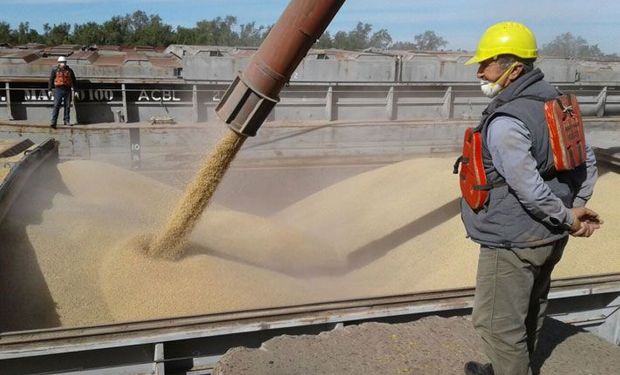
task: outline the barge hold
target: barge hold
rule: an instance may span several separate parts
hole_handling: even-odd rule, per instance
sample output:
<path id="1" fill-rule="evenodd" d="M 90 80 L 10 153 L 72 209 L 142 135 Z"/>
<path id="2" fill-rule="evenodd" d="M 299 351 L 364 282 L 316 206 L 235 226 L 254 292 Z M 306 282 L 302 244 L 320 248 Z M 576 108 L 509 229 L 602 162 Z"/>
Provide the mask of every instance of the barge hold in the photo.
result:
<path id="1" fill-rule="evenodd" d="M 415 176 L 415 168 L 429 166 L 441 172 L 445 163 L 445 176 L 439 173 L 437 179 L 450 178 L 452 158 L 421 158 L 377 168 L 344 180 L 264 219 L 221 209 L 209 219 L 199 227 L 212 241 L 214 233 L 233 224 L 245 228 L 252 246 L 242 240 L 235 246 L 228 234 L 221 237 L 227 244 L 210 243 L 207 253 L 195 252 L 177 264 L 152 264 L 134 257 L 118 257 L 115 248 L 100 254 L 102 241 L 115 242 L 91 224 L 111 215 L 116 223 L 108 236 L 125 237 L 120 228 L 131 226 L 127 211 L 144 219 L 151 215 L 146 207 L 157 201 L 150 188 L 167 195 L 165 186 L 131 172 L 94 162 L 70 161 L 41 167 L 55 172 L 40 170 L 29 178 L 2 223 L 2 237 L 11 239 L 21 228 L 26 231 L 25 242 L 1 245 L 3 267 L 28 264 L 30 268 L 5 269 L 0 283 L 6 304 L 22 312 L 11 316 L 16 328 L 25 305 L 32 314 L 31 296 L 42 297 L 41 290 L 47 290 L 48 308 L 40 307 L 37 315 L 26 315 L 25 323 L 40 325 L 4 330 L 0 335 L 0 363 L 7 373 L 90 373 L 211 373 L 226 350 L 237 346 L 258 347 L 271 337 L 287 334 L 314 334 L 364 322 L 407 322 L 431 315 L 467 317 L 471 310 L 475 249 L 463 236 L 448 235 L 460 227 L 457 210 L 450 204 L 458 193 L 436 196 L 436 202 L 416 214 L 404 206 L 399 211 L 376 204 L 354 214 L 345 194 L 355 185 L 369 202 L 386 193 L 398 202 L 397 190 L 388 190 L 406 175 Z M 619 342 L 620 276 L 613 255 L 615 250 L 608 245 L 617 234 L 603 231 L 586 246 L 576 241 L 559 267 L 551 294 L 550 317 L 591 332 L 617 346 Z M 332 251 L 315 233 L 298 234 L 304 243 L 269 244 L 270 254 L 252 228 L 258 225 L 272 236 L 282 235 L 282 222 L 321 231 L 320 225 L 334 226 L 348 216 L 352 233 L 366 233 L 365 244 L 372 243 L 372 238 L 384 238 L 367 248 L 356 243 L 359 237 L 334 234 L 339 243 Z M 41 275 L 39 289 L 21 285 L 22 297 L 6 290 L 19 279 L 16 275 L 34 271 Z M 607 192 L 617 185 L 617 169 L 602 162 L 601 192 Z M 600 196 L 591 203 L 607 218 L 620 209 Z M 405 220 L 369 227 L 372 212 L 385 218 L 384 209 L 392 211 L 391 217 Z M 333 200 L 341 202 L 337 209 L 322 216 L 307 210 Z M 416 246 L 434 238 L 446 238 L 443 246 L 421 250 Z M 398 230 L 417 217 L 422 219 L 407 228 L 408 241 L 398 237 Z M 215 275 L 212 283 L 201 288 L 193 274 L 202 278 Z M 222 308 L 216 302 L 235 301 L 246 306 Z M 33 200 L 44 204 L 28 213 L 22 209 Z M 58 219 L 65 208 L 75 217 L 66 223 Z M 180 279 L 188 279 L 197 289 L 181 289 Z M 60 247 L 66 254 L 45 255 L 48 251 Z M 191 261 L 200 266 L 202 272 L 191 271 Z M 312 241 L 318 241 L 321 254 L 318 258 Z M 75 223 L 87 221 L 83 234 Z M 103 265 L 100 269 L 81 268 L 88 264 Z M 96 208 L 100 213 L 82 211 L 83 207 Z M 438 186 L 433 179 L 422 190 Z M 207 243 L 199 236 L 193 239 L 198 245 Z M 35 268 L 27 256 L 39 258 Z M 166 310 L 173 306 L 197 310 Z M 284 230 L 289 239 L 294 227 Z M 138 194 L 149 201 L 143 205 Z M 227 267 L 218 275 L 217 267 Z M 137 187 L 132 193 L 126 186 Z M 105 257 L 101 264 L 96 256 Z"/>
<path id="2" fill-rule="evenodd" d="M 321 372 L 358 373 L 357 369 L 385 369 L 380 362 L 388 358 L 399 372 L 410 373 L 428 364 L 427 373 L 451 372 L 463 359 L 455 355 L 447 361 L 428 362 L 428 341 L 472 359 L 479 358 L 467 319 L 471 311 L 477 247 L 465 238 L 458 213 L 459 193 L 450 171 L 464 127 L 472 125 L 487 101 L 480 93 L 472 71 L 462 65 L 466 54 L 357 53 L 312 50 L 302 61 L 290 50 L 299 68 L 286 70 L 286 80 L 263 65 L 254 72 L 277 80 L 272 89 L 258 91 L 241 76 L 233 82 L 248 93 L 224 95 L 239 66 L 261 55 L 250 50 L 172 46 L 165 51 L 85 50 L 73 45 L 63 49 L 0 50 L 0 76 L 5 84 L 0 132 L 9 142 L 2 149 L 6 173 L 0 189 L 0 296 L 0 369 L 6 374 L 164 374 L 257 373 Z M 567 365 L 575 373 L 616 373 L 620 356 L 620 267 L 617 254 L 620 232 L 604 228 L 588 241 L 572 240 L 554 275 L 547 329 L 556 340 L 542 346 L 542 375 L 560 374 Z M 257 121 L 232 123 L 231 130 L 252 135 L 265 119 L 269 123 L 231 166 L 232 181 L 223 181 L 222 193 L 196 225 L 183 256 L 179 260 L 155 259 L 137 249 L 136 243 L 165 220 L 181 190 L 167 179 L 179 165 L 192 172 L 196 156 L 211 148 L 224 126 L 213 116 L 223 108 L 226 122 L 241 114 Z M 589 141 L 598 148 L 601 176 L 591 206 L 609 223 L 617 222 L 620 206 L 616 157 L 620 102 L 612 63 L 542 58 L 550 79 L 565 92 L 577 94 L 586 118 Z M 54 54 L 67 55 L 84 87 L 75 111 L 80 125 L 52 131 L 45 126 L 51 102 L 41 91 Z M 356 348 L 355 340 L 366 341 L 364 334 L 379 337 L 375 346 L 385 357 L 344 355 L 356 363 L 334 366 L 322 357 L 311 359 L 314 342 L 337 342 L 331 359 L 341 361 L 338 351 Z M 250 107 L 226 106 L 225 98 L 249 99 Z M 247 195 L 264 204 L 259 210 L 243 206 Z M 313 20 L 300 29 L 307 38 L 311 26 L 322 26 Z M 588 355 L 588 361 L 570 355 L 577 350 Z M 428 335 L 425 342 L 416 341 L 420 329 Z M 289 338 L 282 335 L 320 334 L 316 336 Z M 287 355 L 302 341 L 306 348 Z M 256 176 L 269 183 L 258 188 Z M 355 341 L 339 341 L 344 335 Z M 240 346 L 262 350 L 233 349 Z"/>

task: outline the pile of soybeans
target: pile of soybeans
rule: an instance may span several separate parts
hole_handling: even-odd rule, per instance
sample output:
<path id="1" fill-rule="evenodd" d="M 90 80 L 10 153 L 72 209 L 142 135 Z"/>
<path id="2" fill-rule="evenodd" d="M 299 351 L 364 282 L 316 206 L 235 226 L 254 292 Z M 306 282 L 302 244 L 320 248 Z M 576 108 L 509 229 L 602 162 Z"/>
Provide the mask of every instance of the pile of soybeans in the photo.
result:
<path id="1" fill-rule="evenodd" d="M 41 173 L 21 195 L 0 227 L 0 263 L 4 269 L 0 281 L 0 294 L 8 299 L 0 307 L 0 331 L 65 326 L 76 326 L 233 311 L 319 302 L 420 292 L 474 286 L 478 247 L 466 238 L 458 212 L 458 178 L 451 174 L 452 158 L 418 158 L 390 165 L 352 177 L 308 197 L 266 219 L 214 205 L 208 207 L 189 238 L 190 246 L 179 260 L 154 259 L 145 255 L 136 244 L 162 225 L 181 196 L 180 191 L 129 171 L 94 161 L 68 161 Z M 606 172 L 600 179 L 594 197 L 589 206 L 600 213 L 607 224 L 590 239 L 572 239 L 555 274 L 555 278 L 620 272 L 618 217 L 620 212 L 620 175 Z"/>

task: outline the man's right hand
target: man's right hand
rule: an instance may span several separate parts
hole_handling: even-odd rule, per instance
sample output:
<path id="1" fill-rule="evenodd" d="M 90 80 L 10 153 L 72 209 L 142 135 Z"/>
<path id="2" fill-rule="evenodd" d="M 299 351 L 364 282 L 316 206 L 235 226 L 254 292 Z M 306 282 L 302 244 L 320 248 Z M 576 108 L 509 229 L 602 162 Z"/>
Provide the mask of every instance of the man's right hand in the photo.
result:
<path id="1" fill-rule="evenodd" d="M 594 211 L 585 207 L 578 207 L 570 209 L 573 213 L 574 221 L 570 229 L 570 235 L 577 237 L 589 237 L 593 234 L 595 230 L 599 229 L 603 222 L 600 218 L 598 214 Z"/>
<path id="2" fill-rule="evenodd" d="M 53 91 L 51 90 L 49 90 L 48 93 L 48 98 L 49 98 L 51 99 L 53 95 Z"/>

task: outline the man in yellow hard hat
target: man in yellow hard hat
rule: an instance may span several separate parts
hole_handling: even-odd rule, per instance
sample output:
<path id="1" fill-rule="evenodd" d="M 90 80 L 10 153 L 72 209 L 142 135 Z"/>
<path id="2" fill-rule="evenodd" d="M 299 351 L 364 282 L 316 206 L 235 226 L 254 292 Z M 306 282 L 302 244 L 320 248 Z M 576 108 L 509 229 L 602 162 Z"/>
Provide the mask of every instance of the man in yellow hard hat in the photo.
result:
<path id="1" fill-rule="evenodd" d="M 545 101 L 556 98 L 562 93 L 543 79 L 543 73 L 533 65 L 537 57 L 537 48 L 535 36 L 525 25 L 515 22 L 500 22 L 487 29 L 480 40 L 476 53 L 466 64 L 478 63 L 477 78 L 481 80 L 481 91 L 493 100 L 484 111 L 478 129 L 482 144 L 482 161 L 489 189 L 488 197 L 483 207 L 472 208 L 463 199 L 461 206 L 462 219 L 469 237 L 480 245 L 480 249 L 472 320 L 475 328 L 482 338 L 484 351 L 492 363 L 484 364 L 469 362 L 464 366 L 467 375 L 532 375 L 531 361 L 545 313 L 552 271 L 562 255 L 569 234 L 578 237 L 588 237 L 603 224 L 597 214 L 584 206 L 592 194 L 597 175 L 596 162 L 591 148 L 586 147 L 585 163 L 571 170 L 561 171 L 555 166 L 548 125 L 544 113 Z"/>

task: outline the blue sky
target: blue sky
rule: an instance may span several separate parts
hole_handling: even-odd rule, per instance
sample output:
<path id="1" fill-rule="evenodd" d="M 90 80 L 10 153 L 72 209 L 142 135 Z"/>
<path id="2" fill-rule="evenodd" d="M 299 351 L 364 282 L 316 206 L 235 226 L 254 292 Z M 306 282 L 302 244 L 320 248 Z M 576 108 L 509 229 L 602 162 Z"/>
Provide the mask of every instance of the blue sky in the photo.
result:
<path id="1" fill-rule="evenodd" d="M 604 53 L 620 53 L 620 0 L 575 1 L 527 0 L 513 1 L 489 0 L 347 0 L 340 12 L 329 27 L 329 31 L 349 30 L 359 21 L 371 23 L 375 30 L 386 28 L 395 40 L 412 40 L 415 35 L 431 29 L 448 41 L 448 48 L 474 50 L 479 37 L 488 26 L 496 22 L 510 19 L 525 23 L 535 32 L 540 46 L 562 33 L 569 32 L 584 38 L 591 44 L 597 44 Z M 109 0 L 105 1 L 83 0 L 0 0 L 1 7 L 0 20 L 10 23 L 15 28 L 20 21 L 28 21 L 32 27 L 40 31 L 44 23 L 82 23 L 90 21 L 102 22 L 116 15 L 124 15 L 140 9 L 150 14 L 159 14 L 165 22 L 174 26 L 193 26 L 197 21 L 218 16 L 235 15 L 241 24 L 254 20 L 260 25 L 274 24 L 289 0 Z"/>

